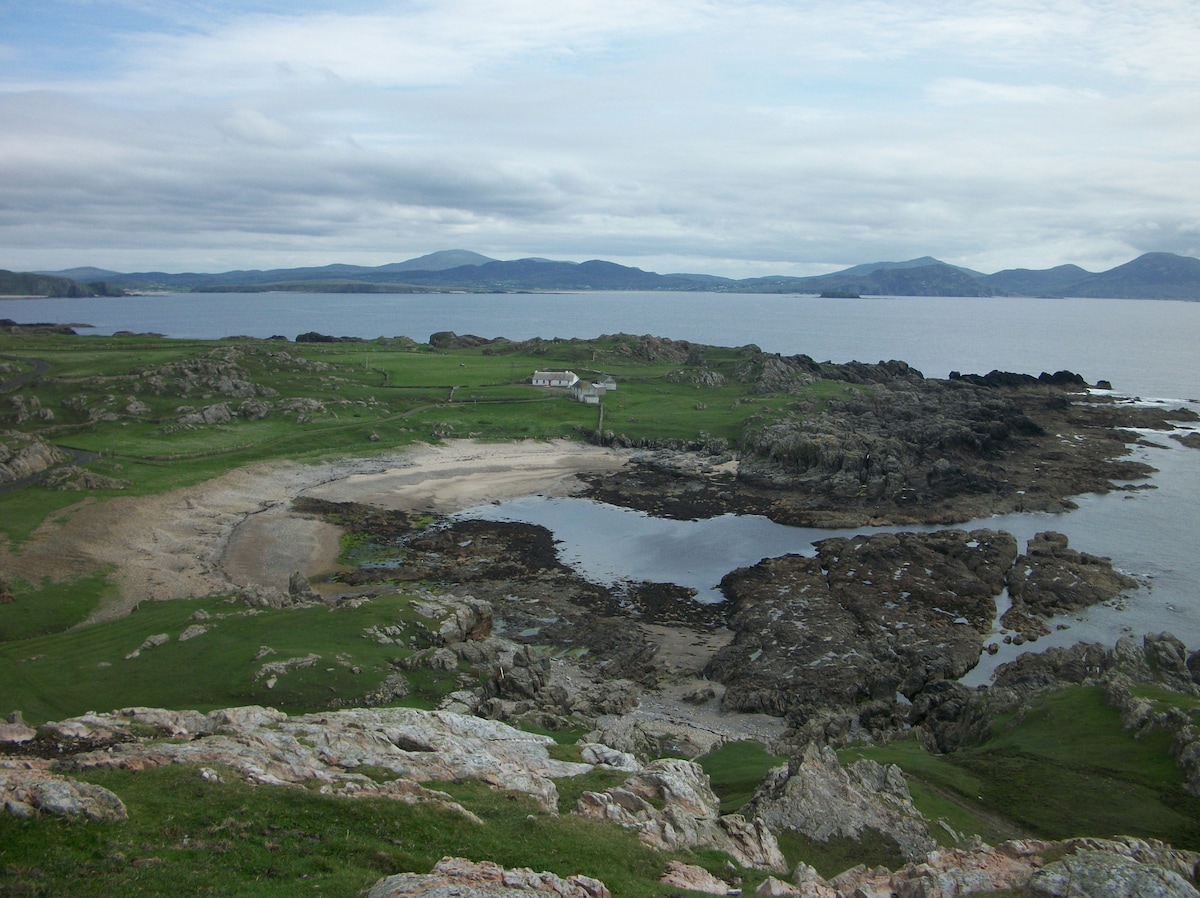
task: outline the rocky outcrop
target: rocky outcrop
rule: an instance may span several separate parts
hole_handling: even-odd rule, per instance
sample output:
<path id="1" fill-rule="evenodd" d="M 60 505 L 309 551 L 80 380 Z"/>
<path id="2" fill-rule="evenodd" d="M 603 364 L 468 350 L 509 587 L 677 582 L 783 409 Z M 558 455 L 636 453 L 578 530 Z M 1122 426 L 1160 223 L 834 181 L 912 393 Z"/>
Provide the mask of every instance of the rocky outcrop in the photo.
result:
<path id="1" fill-rule="evenodd" d="M 1069 548 L 1067 536 L 1054 532 L 1041 532 L 1028 542 L 1027 552 L 1017 559 L 1005 578 L 1012 604 L 1001 620 L 1004 626 L 1024 633 L 1033 632 L 1048 633 L 1048 628 L 1039 620 L 1111 600 L 1123 591 L 1137 588 L 1138 581 L 1113 569 L 1111 559 L 1080 552 Z"/>
<path id="2" fill-rule="evenodd" d="M 0 439 L 0 483 L 18 480 L 38 474 L 54 466 L 68 461 L 71 457 L 69 453 L 49 444 L 37 437 L 15 432 L 6 432 Z"/>
<path id="3" fill-rule="evenodd" d="M 906 898 L 955 898 L 975 894 L 1016 894 L 1052 898 L 1196 898 L 1193 872 L 1200 855 L 1175 850 L 1159 842 L 1123 838 L 1110 840 L 1076 839 L 1056 843 L 1028 840 L 1006 842 L 994 848 L 984 844 L 974 849 L 936 850 L 900 869 L 855 867 L 827 881 L 802 864 L 796 871 L 795 884 L 768 878 L 756 894 L 792 898 L 868 898 L 872 896 L 902 896 Z"/>
<path id="4" fill-rule="evenodd" d="M 810 745 L 786 766 L 772 771 L 756 792 L 748 807 L 750 812 L 761 819 L 775 832 L 796 831 L 816 841 L 826 842 L 835 837 L 860 838 L 865 830 L 873 830 L 894 840 L 906 858 L 917 861 L 936 846 L 926 819 L 914 808 L 903 773 L 895 765 L 883 766 L 865 759 L 847 767 L 840 766 L 833 750 L 826 746 Z"/>
<path id="5" fill-rule="evenodd" d="M 643 842 L 656 848 L 670 850 L 713 848 L 727 852 L 744 866 L 773 870 L 787 870 L 787 865 L 774 836 L 761 820 L 748 820 L 740 815 L 720 816 L 719 800 L 712 791 L 707 776 L 696 763 L 675 759 L 661 759 L 650 764 L 620 786 L 601 793 L 584 792 L 573 813 L 592 819 L 613 822 L 635 831 Z"/>
<path id="6" fill-rule="evenodd" d="M 110 791 L 94 784 L 78 782 L 42 769 L 0 767 L 0 810 L 15 817 L 30 818 L 44 815 L 101 822 L 124 821 L 128 816 L 126 808 L 119 798 Z"/>
<path id="7" fill-rule="evenodd" d="M 705 674 L 726 684 L 723 706 L 735 710 L 752 710 L 793 716 L 802 722 L 824 707 L 842 708 L 877 699 L 892 701 L 898 691 L 911 697 L 932 682 L 959 677 L 977 664 L 996 614 L 995 598 L 1016 555 L 1016 542 L 1010 534 L 987 530 L 901 533 L 821 541 L 816 558 L 793 556 L 769 559 L 727 575 L 721 584 L 733 611 L 729 624 L 736 638 L 709 663 Z"/>
<path id="8" fill-rule="evenodd" d="M 604 883 L 589 877 L 577 875 L 564 879 L 549 872 L 535 872 L 527 868 L 505 869 L 492 862 L 474 862 L 461 858 L 446 857 L 439 861 L 429 874 L 406 873 L 387 877 L 380 880 L 366 892 L 366 898 L 519 898 L 530 895 L 545 895 L 557 898 L 612 898 Z"/>
<path id="9" fill-rule="evenodd" d="M 1027 511 L 1060 512 L 1072 508 L 1071 495 L 1115 489 L 1115 482 L 1148 477 L 1149 466 L 1125 458 L 1134 427 L 1171 431 L 1174 422 L 1197 420 L 1188 409 L 1138 409 L 1091 395 L 1082 403 L 1083 380 L 1067 371 L 1035 378 L 997 372 L 981 377 L 966 375 L 943 381 L 928 379 L 901 362 L 834 365 L 799 356 L 789 358 L 749 351 L 735 378 L 754 385 L 760 396 L 741 401 L 767 406 L 746 420 L 735 475 L 724 470 L 672 476 L 639 464 L 590 480 L 590 495 L 610 503 L 681 518 L 708 517 L 723 513 L 760 513 L 782 523 L 819 527 L 856 526 L 869 523 L 954 523 L 1001 513 Z M 837 382 L 843 393 L 829 401 L 797 400 L 817 380 Z M 606 435 L 603 441 L 618 445 L 638 444 L 619 435 Z"/>
<path id="10" fill-rule="evenodd" d="M 530 795 L 552 814 L 558 809 L 554 778 L 579 775 L 592 769 L 592 765 L 553 760 L 548 751 L 552 738 L 522 732 L 499 722 L 407 708 L 358 709 L 292 717 L 271 709 L 253 706 L 203 714 L 139 708 L 108 714 L 92 714 L 42 726 L 36 740 L 20 750 L 54 752 L 53 746 L 86 746 L 89 750 L 71 755 L 70 765 L 77 768 L 110 767 L 135 770 L 177 763 L 229 766 L 250 782 L 271 785 L 296 785 L 317 780 L 323 792 L 356 796 L 377 795 L 414 800 L 448 801 L 448 796 L 429 796 L 414 784 L 468 778 Z M 391 771 L 397 779 L 383 785 L 355 771 L 363 766 Z"/>
<path id="11" fill-rule="evenodd" d="M 589 737 L 643 759 L 667 756 L 695 759 L 715 750 L 730 739 L 728 735 L 708 727 L 683 720 L 670 720 L 625 714 L 607 717 Z"/>

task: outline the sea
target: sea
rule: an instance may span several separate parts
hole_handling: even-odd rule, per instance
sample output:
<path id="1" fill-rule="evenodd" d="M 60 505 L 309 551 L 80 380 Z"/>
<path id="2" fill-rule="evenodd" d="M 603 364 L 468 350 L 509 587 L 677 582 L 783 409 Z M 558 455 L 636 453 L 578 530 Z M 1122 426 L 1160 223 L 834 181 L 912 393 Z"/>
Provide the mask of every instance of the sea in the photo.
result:
<path id="1" fill-rule="evenodd" d="M 1107 380 L 1120 400 L 1200 410 L 1200 302 L 1104 299 L 912 297 L 819 298 L 814 296 L 673 292 L 592 292 L 547 294 L 175 294 L 115 298 L 0 300 L 0 317 L 22 322 L 71 323 L 81 334 L 110 335 L 118 331 L 149 332 L 180 339 L 294 336 L 308 332 L 367 338 L 405 336 L 423 343 L 437 331 L 521 340 L 532 338 L 590 338 L 614 333 L 643 334 L 722 346 L 758 345 L 763 351 L 839 362 L 901 359 L 930 377 L 1001 370 L 1034 374 L 1070 369 L 1091 383 Z M 995 665 L 1025 651 L 1083 641 L 1111 644 L 1121 636 L 1170 631 L 1194 649 L 1200 649 L 1200 453 L 1161 433 L 1148 433 L 1132 455 L 1156 468 L 1148 488 L 1077 497 L 1078 509 L 1063 515 L 1013 515 L 970 522 L 961 526 L 1007 529 L 1023 542 L 1044 529 L 1066 533 L 1075 549 L 1109 557 L 1143 586 L 1116 602 L 1053 621 L 1054 633 L 1026 646 L 1003 645 L 995 656 L 986 656 L 967 681 L 985 683 Z M 846 532 L 787 528 L 754 518 L 672 523 L 576 500 L 529 498 L 467 513 L 544 524 L 554 531 L 564 558 L 589 576 L 608 582 L 649 579 L 692 586 L 701 601 L 719 601 L 715 585 L 723 572 L 787 551 L 811 553 L 813 541 Z"/>

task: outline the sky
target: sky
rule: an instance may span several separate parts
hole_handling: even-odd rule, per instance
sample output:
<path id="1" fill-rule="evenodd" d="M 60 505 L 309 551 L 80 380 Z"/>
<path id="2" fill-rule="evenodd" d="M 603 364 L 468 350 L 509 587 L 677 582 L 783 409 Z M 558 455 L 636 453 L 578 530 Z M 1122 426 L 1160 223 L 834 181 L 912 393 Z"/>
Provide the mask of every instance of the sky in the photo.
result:
<path id="1" fill-rule="evenodd" d="M 468 249 L 496 258 L 606 259 L 659 272 L 699 272 L 735 277 L 818 274 L 865 262 L 896 261 L 927 255 L 985 272 L 1073 263 L 1101 271 L 1153 250 L 1200 257 L 1200 3 L 1191 0 L 476 0 L 0 0 L 0 269 L 56 270 L 85 265 L 124 271 L 217 271 L 341 263 L 380 265 L 446 249 Z"/>

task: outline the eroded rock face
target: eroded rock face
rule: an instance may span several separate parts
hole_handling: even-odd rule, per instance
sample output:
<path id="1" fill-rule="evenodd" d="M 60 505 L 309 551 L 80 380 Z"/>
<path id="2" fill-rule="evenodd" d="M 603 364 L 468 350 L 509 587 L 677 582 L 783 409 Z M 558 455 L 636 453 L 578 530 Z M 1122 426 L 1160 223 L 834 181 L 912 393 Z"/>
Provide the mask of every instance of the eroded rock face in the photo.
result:
<path id="1" fill-rule="evenodd" d="M 593 765 L 553 760 L 547 750 L 553 739 L 523 732 L 502 723 L 438 711 L 429 712 L 406 708 L 358 709 L 291 717 L 273 710 L 250 705 L 206 714 L 135 708 L 111 714 L 93 714 L 41 727 L 42 742 L 60 741 L 99 749 L 73 755 L 73 766 L 142 769 L 176 763 L 228 766 L 238 771 L 250 782 L 271 785 L 299 784 L 315 780 L 323 784 L 322 791 L 337 794 L 398 796 L 395 783 L 382 785 L 354 771 L 361 767 L 384 768 L 408 784 L 475 777 L 496 787 L 530 794 L 551 814 L 557 811 L 557 790 L 552 779 L 586 773 Z M 146 741 L 146 731 L 155 731 L 158 741 Z M 399 790 L 411 798 L 421 790 Z"/>
<path id="2" fill-rule="evenodd" d="M 860 838 L 864 830 L 873 830 L 894 839 L 907 859 L 919 860 L 936 847 L 926 820 L 913 805 L 903 773 L 893 765 L 885 767 L 871 761 L 861 761 L 843 768 L 832 749 L 826 746 L 810 745 L 786 766 L 773 771 L 756 792 L 748 808 L 775 832 L 796 831 L 823 843 L 835 837 Z"/>
<path id="3" fill-rule="evenodd" d="M 1017 553 L 1016 541 L 1007 532 L 951 530 L 928 534 L 904 533 L 826 540 L 818 544 L 817 558 L 793 556 L 771 559 L 727 575 L 721 584 L 735 611 L 729 625 L 738 635 L 709 665 L 706 674 L 728 686 L 722 703 L 730 709 L 763 711 L 805 719 L 822 707 L 843 707 L 877 699 L 892 700 L 897 692 L 912 696 L 933 681 L 958 678 L 977 664 L 995 615 L 995 598 Z"/>
<path id="4" fill-rule="evenodd" d="M 68 461 L 71 456 L 67 452 L 49 444 L 37 437 L 9 431 L 0 437 L 0 483 L 17 480 L 37 474 L 55 465 Z"/>
<path id="5" fill-rule="evenodd" d="M 518 898 L 532 894 L 550 895 L 556 898 L 612 898 L 604 883 L 589 877 L 578 875 L 564 879 L 554 874 L 522 868 L 507 870 L 492 862 L 473 862 L 466 859 L 447 857 L 437 863 L 430 874 L 405 873 L 380 879 L 366 894 L 366 898 Z"/>
<path id="6" fill-rule="evenodd" d="M 661 759 L 651 763 L 620 786 L 601 793 L 584 792 L 573 813 L 592 819 L 610 821 L 637 831 L 640 839 L 655 848 L 670 850 L 710 848 L 726 851 L 744 866 L 780 871 L 787 869 L 787 864 L 771 831 L 759 820 L 748 820 L 740 815 L 720 816 L 719 800 L 712 791 L 707 776 L 696 763 L 675 759 Z"/>

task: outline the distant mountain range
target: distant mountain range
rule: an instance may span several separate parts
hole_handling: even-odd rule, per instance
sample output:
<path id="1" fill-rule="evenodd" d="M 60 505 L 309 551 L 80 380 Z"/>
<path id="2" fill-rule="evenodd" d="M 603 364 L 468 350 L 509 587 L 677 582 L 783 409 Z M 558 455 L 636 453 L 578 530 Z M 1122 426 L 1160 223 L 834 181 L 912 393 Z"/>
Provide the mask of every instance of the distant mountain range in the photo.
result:
<path id="1" fill-rule="evenodd" d="M 399 293 L 454 291 L 501 292 L 615 290 L 680 290 L 737 293 L 795 293 L 840 296 L 873 295 L 1098 297 L 1200 300 L 1200 259 L 1166 253 L 1148 253 L 1105 272 L 1093 273 L 1072 264 L 1043 270 L 1013 269 L 987 274 L 948 264 L 928 256 L 901 262 L 871 262 L 817 277 L 770 277 L 734 279 L 702 274 L 660 274 L 601 260 L 576 263 L 537 258 L 502 261 L 465 250 L 449 250 L 377 267 L 334 264 L 323 267 L 234 271 L 214 274 L 149 272 L 123 273 L 88 267 L 23 275 L 0 271 L 0 295 L 110 295 L 125 292 L 166 291 L 193 292 L 266 292 L 271 291 Z"/>

